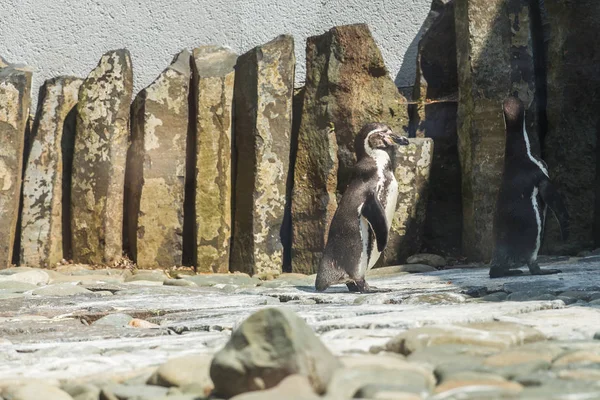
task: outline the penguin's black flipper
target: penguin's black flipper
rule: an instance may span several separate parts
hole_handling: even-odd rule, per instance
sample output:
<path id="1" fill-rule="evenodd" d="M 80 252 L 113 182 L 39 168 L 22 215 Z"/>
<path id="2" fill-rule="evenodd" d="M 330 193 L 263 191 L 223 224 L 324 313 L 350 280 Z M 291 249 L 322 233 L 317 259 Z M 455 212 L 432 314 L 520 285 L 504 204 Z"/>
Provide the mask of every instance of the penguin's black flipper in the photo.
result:
<path id="1" fill-rule="evenodd" d="M 539 185 L 539 190 L 543 200 L 552 211 L 559 223 L 561 232 L 561 236 L 563 240 L 567 240 L 569 235 L 569 217 L 568 212 L 560 195 L 549 179 L 542 179 Z"/>
<path id="2" fill-rule="evenodd" d="M 362 216 L 367 219 L 375 235 L 377 243 L 377 248 L 379 252 L 383 252 L 388 240 L 388 228 L 384 208 L 374 193 L 370 193 L 367 198 L 361 210 Z"/>

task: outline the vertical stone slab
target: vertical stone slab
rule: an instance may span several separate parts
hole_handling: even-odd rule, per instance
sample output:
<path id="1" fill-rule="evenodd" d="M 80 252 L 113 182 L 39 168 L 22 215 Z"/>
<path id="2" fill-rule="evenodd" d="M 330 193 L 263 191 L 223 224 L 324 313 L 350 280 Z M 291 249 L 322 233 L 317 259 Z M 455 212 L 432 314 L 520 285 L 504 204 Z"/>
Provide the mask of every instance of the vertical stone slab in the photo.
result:
<path id="1" fill-rule="evenodd" d="M 12 263 L 13 249 L 15 238 L 21 190 L 25 133 L 29 113 L 32 72 L 24 67 L 12 65 L 0 58 L 0 222 L 0 269 L 9 267 Z"/>
<path id="2" fill-rule="evenodd" d="M 322 254 L 330 221 L 337 206 L 335 193 L 342 194 L 349 182 L 355 162 L 353 143 L 355 136 L 365 123 L 376 121 L 385 123 L 401 134 L 408 121 L 405 101 L 389 76 L 380 52 L 367 26 L 363 24 L 336 27 L 322 35 L 308 38 L 306 54 L 307 75 L 305 86 L 306 90 L 299 134 L 292 200 L 292 222 L 293 230 L 292 267 L 295 272 L 311 273 L 315 272 Z"/>
<path id="3" fill-rule="evenodd" d="M 547 106 L 548 132 L 545 140 L 544 153 L 551 178 L 564 199 L 570 215 L 570 235 L 567 242 L 561 241 L 558 225 L 550 213 L 546 220 L 547 224 L 542 252 L 558 254 L 575 254 L 581 250 L 594 248 L 594 215 L 600 215 L 600 209 L 595 208 L 596 165 L 598 161 L 597 149 L 600 130 L 600 44 L 597 38 L 600 27 L 600 3 L 588 0 L 577 1 L 555 0 L 545 0 L 546 14 L 550 32 L 547 44 Z M 596 227 L 596 244 L 600 243 L 600 222 Z"/>
<path id="4" fill-rule="evenodd" d="M 459 156 L 462 170 L 463 228 L 462 245 L 464 254 L 471 260 L 489 260 L 492 249 L 492 223 L 503 166 L 505 134 L 501 105 L 504 98 L 510 94 L 517 94 L 528 107 L 533 102 L 535 85 L 533 59 L 525 56 L 530 50 L 525 38 L 529 37 L 528 0 L 455 0 L 455 20 L 459 93 L 458 118 Z M 531 134 L 532 142 L 537 142 L 536 136 Z M 534 143 L 532 148 L 540 148 Z"/>
<path id="5" fill-rule="evenodd" d="M 229 271 L 231 232 L 231 214 L 232 178 L 231 174 L 232 142 L 232 113 L 234 81 L 235 77 L 234 68 L 237 58 L 236 54 L 225 48 L 213 46 L 204 46 L 193 51 L 197 93 L 196 130 L 196 225 L 196 267 L 197 271 L 225 273 Z"/>
<path id="6" fill-rule="evenodd" d="M 74 120 L 79 90 L 83 80 L 75 77 L 59 77 L 46 81 L 41 90 L 40 102 L 33 131 L 33 138 L 26 168 L 23 186 L 23 201 L 21 239 L 21 263 L 33 267 L 46 267 L 54 265 L 68 255 L 63 255 L 63 241 L 70 242 L 70 238 L 63 238 L 63 221 L 69 222 L 68 210 L 70 186 L 70 172 L 75 131 Z M 67 216 L 62 214 L 67 207 Z M 69 187 L 63 192 L 67 183 Z"/>
<path id="7" fill-rule="evenodd" d="M 236 165 L 233 244 L 231 262 L 231 269 L 252 274 L 281 270 L 283 261 L 283 250 L 280 233 L 284 215 L 286 186 L 288 170 L 292 122 L 292 104 L 295 62 L 293 37 L 282 35 L 264 45 L 255 48 L 240 57 L 237 62 L 234 93 L 235 109 L 235 121 Z"/>
<path id="8" fill-rule="evenodd" d="M 457 256 L 461 254 L 462 217 L 461 172 L 458 154 L 457 118 L 458 94 L 454 0 L 433 0 L 430 12 L 423 25 L 421 38 L 418 45 L 416 77 L 413 95 L 414 104 L 409 105 L 411 135 L 418 137 L 430 137 L 434 140 L 435 148 L 432 161 L 423 244 L 428 251 L 438 254 Z"/>
<path id="9" fill-rule="evenodd" d="M 139 268 L 152 268 L 177 266 L 182 265 L 184 205 L 186 158 L 186 143 L 189 119 L 188 108 L 188 98 L 191 75 L 191 54 L 185 49 L 175 57 L 171 65 L 159 75 L 155 81 L 137 95 L 132 106 L 132 139 L 127 168 L 128 182 L 127 212 L 130 250 Z"/>
<path id="10" fill-rule="evenodd" d="M 122 255 L 124 181 L 129 132 L 129 114 L 132 95 L 132 66 L 129 52 L 125 50 L 110 51 L 103 55 L 98 65 L 85 80 L 80 89 L 77 109 L 78 113 L 73 163 L 71 203 L 72 214 L 73 258 L 75 262 L 95 264 L 106 264 L 119 259 Z"/>
<path id="11" fill-rule="evenodd" d="M 382 258 L 384 265 L 395 265 L 404 263 L 407 257 L 418 252 L 421 248 L 428 198 L 429 180 L 434 151 L 434 141 L 430 138 L 409 139 L 410 144 L 406 146 L 397 146 L 395 154 L 395 165 L 394 174 L 397 180 L 399 190 L 397 207 L 390 229 L 388 243 Z"/>

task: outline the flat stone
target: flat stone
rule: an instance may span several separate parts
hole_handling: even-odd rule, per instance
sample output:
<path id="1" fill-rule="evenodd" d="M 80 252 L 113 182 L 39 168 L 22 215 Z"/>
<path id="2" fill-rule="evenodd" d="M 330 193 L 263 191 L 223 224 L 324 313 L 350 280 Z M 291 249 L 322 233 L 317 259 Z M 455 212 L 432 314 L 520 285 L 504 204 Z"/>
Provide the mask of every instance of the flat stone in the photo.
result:
<path id="1" fill-rule="evenodd" d="M 245 393 L 232 397 L 231 400 L 275 400 L 286 399 L 293 400 L 318 400 L 322 398 L 316 394 L 315 394 L 308 379 L 301 375 L 290 375 L 281 381 L 281 383 L 275 387 L 267 390 L 255 391 Z"/>
<path id="2" fill-rule="evenodd" d="M 413 374 L 420 374 L 424 380 L 425 385 L 428 389 L 432 389 L 436 383 L 436 379 L 433 373 L 433 368 L 420 363 L 409 362 L 403 357 L 395 353 L 386 353 L 375 355 L 366 355 L 348 356 L 340 357 L 340 360 L 345 368 L 365 368 L 365 369 L 382 367 L 394 370 L 401 375 L 407 372 Z"/>
<path id="3" fill-rule="evenodd" d="M 433 327 L 416 328 L 399 335 L 386 344 L 386 350 L 408 355 L 417 350 L 426 347 L 441 344 L 472 344 L 500 349 L 505 349 L 514 345 L 535 341 L 543 340 L 544 336 L 537 330 L 515 324 L 491 322 L 493 323 L 470 324 L 466 326 L 446 326 L 440 325 Z"/>
<path id="4" fill-rule="evenodd" d="M 0 66 L 0 96 L 3 100 L 0 104 L 0 147 L 2 151 L 0 155 L 0 220 L 4 222 L 0 226 L 0 268 L 6 268 L 12 265 L 13 257 L 13 250 L 16 232 L 21 191 L 23 161 L 30 108 L 32 71 L 30 69 L 2 62 Z"/>
<path id="5" fill-rule="evenodd" d="M 584 366 L 590 364 L 595 364 L 600 363 L 600 350 L 596 349 L 595 350 L 589 349 L 591 350 L 585 349 L 587 350 L 572 351 L 562 355 L 555 359 L 552 365 L 552 368 L 560 368 L 569 366 L 570 368 L 574 368 L 574 366 Z"/>
<path id="6" fill-rule="evenodd" d="M 133 281 L 124 283 L 127 285 L 144 286 L 162 286 L 163 282 L 159 280 L 160 281 L 152 280 L 137 280 Z"/>
<path id="7" fill-rule="evenodd" d="M 435 389 L 435 393 L 440 393 L 463 387 L 478 386 L 485 386 L 498 388 L 504 391 L 509 391 L 517 393 L 523 390 L 523 386 L 515 382 L 508 381 L 501 376 L 489 373 L 470 371 L 464 371 L 444 377 L 444 379 Z"/>
<path id="8" fill-rule="evenodd" d="M 431 266 L 437 268 L 443 267 L 446 265 L 446 261 L 444 257 L 435 254 L 419 253 L 421 254 L 416 254 L 409 257 L 406 260 L 408 264 L 423 264 Z"/>
<path id="9" fill-rule="evenodd" d="M 71 218 L 73 261 L 92 264 L 106 264 L 122 258 L 123 218 L 123 204 L 125 181 L 125 172 L 129 135 L 129 119 L 133 80 L 132 67 L 129 50 L 118 50 L 105 53 L 97 66 L 88 76 L 81 86 L 78 100 L 71 194 Z M 112 93 L 107 99 L 106 93 Z"/>
<path id="10" fill-rule="evenodd" d="M 591 368 L 579 368 L 577 369 L 572 369 L 560 370 L 557 374 L 558 378 L 566 380 L 587 381 L 597 382 L 600 381 L 600 370 Z"/>
<path id="11" fill-rule="evenodd" d="M 371 277 L 391 275 L 405 273 L 416 273 L 433 272 L 437 269 L 428 265 L 420 264 L 408 264 L 406 265 L 400 265 L 384 267 L 376 268 L 372 269 L 367 272 L 367 277 Z"/>
<path id="12" fill-rule="evenodd" d="M 38 123 L 34 125 L 33 138 L 24 177 L 23 188 L 22 222 L 20 260 L 25 265 L 46 267 L 55 265 L 63 259 L 63 249 L 70 251 L 70 238 L 63 239 L 63 232 L 69 232 L 70 227 L 63 227 L 63 221 L 70 221 L 70 211 L 68 205 L 68 195 L 71 184 L 71 164 L 75 131 L 75 115 L 72 111 L 78 100 L 78 93 L 83 80 L 75 77 L 58 77 L 46 81 L 40 90 L 41 96 L 36 119 Z"/>
<path id="13" fill-rule="evenodd" d="M 411 296 L 404 300 L 404 304 L 451 304 L 464 303 L 468 297 L 462 294 L 452 293 L 436 293 L 432 294 L 424 294 Z"/>
<path id="14" fill-rule="evenodd" d="M 168 279 L 168 277 L 163 273 L 139 273 L 126 278 L 125 277 L 125 282 L 146 281 L 160 282 L 162 283 Z"/>
<path id="15" fill-rule="evenodd" d="M 553 358 L 553 354 L 549 352 L 545 352 L 537 351 L 532 349 L 526 350 L 521 347 L 518 347 L 512 350 L 506 351 L 487 357 L 484 361 L 484 365 L 492 367 L 504 367 L 537 361 L 543 361 L 547 363 L 551 363 Z"/>
<path id="16" fill-rule="evenodd" d="M 129 320 L 128 326 L 135 328 L 142 329 L 155 329 L 160 328 L 160 326 L 142 319 L 135 318 L 130 321 Z"/>
<path id="17" fill-rule="evenodd" d="M 249 275 L 241 273 L 236 273 L 232 274 L 212 274 L 189 276 L 182 278 L 195 283 L 196 285 L 201 287 L 218 285 L 223 284 L 245 286 L 255 286 L 261 284 L 260 279 L 251 278 Z"/>
<path id="18" fill-rule="evenodd" d="M 33 290 L 32 293 L 33 295 L 44 296 L 70 296 L 84 294 L 91 294 L 94 293 L 80 286 L 78 286 L 68 283 L 64 283 L 60 284 L 54 284 L 46 286 Z"/>
<path id="19" fill-rule="evenodd" d="M 0 282 L 16 282 L 29 284 L 34 285 L 44 285 L 48 283 L 50 278 L 48 273 L 44 271 L 40 270 L 29 270 L 31 271 L 18 272 L 8 276 L 0 276 Z"/>
<path id="20" fill-rule="evenodd" d="M 301 319 L 291 311 L 285 308 L 267 308 L 253 314 L 235 330 L 226 346 L 215 355 L 210 370 L 210 374 L 217 394 L 228 398 L 248 391 L 268 389 L 277 385 L 288 375 L 298 374 L 308 377 L 314 390 L 320 394 L 324 393 L 335 370 L 340 367 L 340 363 L 327 349 L 314 334 L 311 328 Z M 247 379 L 250 375 L 254 379 Z M 278 337 L 274 342 L 273 337 Z M 264 368 L 266 361 L 268 366 Z"/>
<path id="21" fill-rule="evenodd" d="M 105 395 L 111 395 L 120 400 L 133 400 L 137 399 L 144 400 L 166 395 L 168 393 L 168 389 L 160 386 L 153 386 L 138 384 L 140 385 L 125 385 L 116 384 L 103 387 L 102 390 Z"/>
<path id="22" fill-rule="evenodd" d="M 9 281 L 4 281 L 0 280 L 0 291 L 5 291 L 9 290 L 14 293 L 22 293 L 31 290 L 35 289 L 38 287 L 36 284 L 25 282 L 13 281 L 7 280 Z"/>
<path id="23" fill-rule="evenodd" d="M 232 223 L 231 206 L 232 184 L 232 145 L 233 115 L 232 110 L 235 75 L 234 68 L 238 56 L 229 49 L 215 46 L 203 46 L 193 50 L 193 61 L 194 71 L 197 81 L 196 98 L 196 194 L 195 198 L 196 222 L 196 264 L 198 272 L 216 272 L 224 273 L 229 272 L 230 247 Z"/>
<path id="24" fill-rule="evenodd" d="M 329 225 L 337 207 L 337 200 L 349 183 L 355 162 L 354 137 L 366 123 L 376 121 L 387 124 L 396 132 L 401 133 L 408 122 L 406 101 L 390 78 L 380 51 L 366 23 L 334 27 L 324 34 L 308 38 L 306 48 L 306 81 L 302 102 L 300 123 L 298 129 L 298 145 L 294 176 L 291 213 L 293 236 L 293 247 L 290 255 L 293 272 L 315 273 L 324 249 Z"/>
<path id="25" fill-rule="evenodd" d="M 163 283 L 164 285 L 169 286 L 190 287 L 197 287 L 198 285 L 194 282 L 189 280 L 183 279 L 166 279 Z"/>
<path id="26" fill-rule="evenodd" d="M 494 302 L 498 302 L 506 300 L 508 296 L 508 294 L 504 292 L 495 292 L 497 293 L 493 293 L 483 296 L 481 299 L 484 301 Z"/>
<path id="27" fill-rule="evenodd" d="M 124 327 L 129 326 L 129 323 L 134 319 L 130 315 L 119 313 L 110 314 L 99 319 L 94 322 L 94 325 L 101 325 L 119 327 Z"/>
<path id="28" fill-rule="evenodd" d="M 65 283 L 70 282 L 82 284 L 97 283 L 122 283 L 126 280 L 123 276 L 119 276 L 113 275 L 114 276 L 104 275 L 93 275 L 68 275 L 56 277 L 52 277 L 49 282 L 53 284 L 58 283 Z"/>
<path id="29" fill-rule="evenodd" d="M 253 274 L 271 271 L 281 271 L 283 263 L 283 246 L 281 240 L 281 229 L 285 211 L 291 137 L 295 58 L 294 51 L 294 42 L 291 36 L 282 35 L 267 43 L 251 50 L 238 58 L 236 66 L 235 85 L 235 111 L 234 135 L 237 148 L 246 150 L 237 157 L 237 170 L 234 206 L 234 232 L 230 265 L 232 270 Z"/>
<path id="30" fill-rule="evenodd" d="M 100 390 L 97 386 L 90 384 L 72 384 L 66 383 L 60 388 L 73 397 L 73 400 L 98 400 L 100 394 Z"/>
<path id="31" fill-rule="evenodd" d="M 189 356 L 173 358 L 161 365 L 148 381 L 149 384 L 170 387 L 174 386 L 179 387 L 192 384 L 201 385 L 206 396 L 212 391 L 214 386 L 210 378 L 210 367 L 213 356 L 205 355 L 191 355 Z"/>
<path id="32" fill-rule="evenodd" d="M 183 244 L 183 233 L 184 195 L 186 179 L 186 147 L 189 119 L 188 102 L 191 73 L 191 55 L 186 49 L 176 55 L 169 67 L 160 74 L 155 81 L 136 96 L 131 108 L 131 145 L 128 152 L 126 186 L 128 229 L 128 243 L 132 256 L 139 268 L 152 268 L 178 266 L 182 264 Z"/>
<path id="33" fill-rule="evenodd" d="M 3 397 L 9 400 L 39 400 L 41 394 L 43 394 L 43 398 L 49 400 L 73 400 L 73 398 L 66 392 L 54 386 L 40 383 L 29 383 L 29 384 L 10 386 L 4 389 L 2 393 Z"/>

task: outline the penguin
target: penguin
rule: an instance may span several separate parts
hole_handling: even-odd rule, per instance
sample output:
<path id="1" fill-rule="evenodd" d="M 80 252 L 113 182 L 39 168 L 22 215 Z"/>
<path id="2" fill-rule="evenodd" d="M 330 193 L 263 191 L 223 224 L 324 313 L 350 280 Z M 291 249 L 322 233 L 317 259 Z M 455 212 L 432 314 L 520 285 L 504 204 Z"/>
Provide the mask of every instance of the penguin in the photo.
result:
<path id="1" fill-rule="evenodd" d="M 551 182 L 546 164 L 531 152 L 531 145 L 525 125 L 525 111 L 523 103 L 517 98 L 512 96 L 505 99 L 503 107 L 506 135 L 504 166 L 499 193 L 497 199 L 493 225 L 493 236 L 494 244 L 489 274 L 490 278 L 522 274 L 517 268 L 527 265 L 532 275 L 543 275 L 561 273 L 558 269 L 542 270 L 536 262 L 543 234 L 547 208 L 550 208 L 560 225 L 562 239 L 566 240 L 568 236 L 569 215 L 561 197 Z"/>
<path id="2" fill-rule="evenodd" d="M 396 209 L 398 193 L 398 185 L 393 173 L 394 167 L 392 153 L 396 145 L 408 145 L 408 140 L 404 137 L 395 134 L 387 125 L 380 123 L 365 124 L 355 138 L 354 145 L 357 160 L 353 176 L 340 201 L 329 228 L 328 238 L 318 270 L 315 286 L 317 291 L 323 291 L 333 284 L 345 283 L 351 292 L 368 292 L 374 288 L 370 288 L 365 279 L 365 273 L 374 266 L 387 244 L 389 229 Z"/>

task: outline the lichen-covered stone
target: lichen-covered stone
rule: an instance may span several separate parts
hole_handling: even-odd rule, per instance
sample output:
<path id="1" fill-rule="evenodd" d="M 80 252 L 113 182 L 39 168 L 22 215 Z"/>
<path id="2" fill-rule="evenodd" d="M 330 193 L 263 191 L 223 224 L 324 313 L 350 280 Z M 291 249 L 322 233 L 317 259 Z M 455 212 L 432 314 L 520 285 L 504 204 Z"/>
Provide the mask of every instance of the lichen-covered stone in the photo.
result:
<path id="1" fill-rule="evenodd" d="M 464 254 L 473 260 L 489 260 L 493 248 L 492 223 L 502 173 L 505 143 L 505 131 L 501 103 L 507 95 L 515 93 L 529 107 L 528 118 L 535 116 L 535 108 L 532 104 L 535 92 L 534 68 L 529 37 L 529 2 L 524 0 L 455 0 L 455 23 L 457 50 L 457 64 L 459 88 L 458 119 L 459 154 L 462 170 L 463 231 L 462 244 Z M 536 134 L 530 134 L 532 148 L 535 153 L 539 147 Z"/>
<path id="2" fill-rule="evenodd" d="M 73 247 L 73 259 L 78 262 L 94 264 L 109 263 L 120 258 L 122 254 L 124 184 L 127 149 L 129 134 L 129 114 L 132 95 L 132 66 L 129 52 L 125 50 L 110 51 L 103 55 L 98 65 L 89 75 L 81 86 L 79 93 L 73 166 L 71 199 Z"/>
<path id="3" fill-rule="evenodd" d="M 195 199 L 196 219 L 196 267 L 199 272 L 227 272 L 229 268 L 231 229 L 231 200 L 232 190 L 231 186 L 232 114 L 234 81 L 235 75 L 234 68 L 237 58 L 236 54 L 225 48 L 213 46 L 206 46 L 195 49 L 193 53 L 197 92 L 196 163 L 196 195 Z"/>
<path id="4" fill-rule="evenodd" d="M 302 118 L 300 125 L 292 201 L 292 222 L 293 230 L 292 267 L 295 272 L 315 273 L 324 248 L 329 224 L 337 206 L 336 197 L 344 191 L 350 179 L 355 160 L 353 144 L 355 136 L 365 123 L 376 121 L 386 123 L 399 134 L 408 122 L 405 99 L 401 96 L 389 75 L 380 52 L 367 26 L 362 24 L 335 27 L 323 35 L 308 38 L 306 55 L 307 73 Z"/>
<path id="5" fill-rule="evenodd" d="M 128 173 L 127 198 L 129 242 L 130 250 L 139 268 L 171 267 L 182 264 L 184 203 L 186 160 L 186 144 L 188 129 L 188 98 L 191 74 L 190 53 L 185 49 L 176 56 L 172 63 L 153 83 L 138 94 L 132 106 L 132 142 L 128 157 Z"/>
<path id="6" fill-rule="evenodd" d="M 411 134 L 417 137 L 430 137 L 434 139 L 435 148 L 431 169 L 424 236 L 424 244 L 428 250 L 455 255 L 460 255 L 462 228 L 461 172 L 458 154 L 457 131 L 456 121 L 458 92 L 454 6 L 454 0 L 433 0 L 430 12 L 423 25 L 421 38 L 418 46 L 416 76 L 413 94 L 414 104 L 409 105 L 410 123 Z"/>
<path id="7" fill-rule="evenodd" d="M 11 65 L 0 59 L 0 222 L 0 268 L 6 268 L 11 265 L 18 217 L 21 188 L 25 134 L 29 113 L 32 72 L 27 68 Z"/>
<path id="8" fill-rule="evenodd" d="M 404 262 L 406 258 L 418 251 L 421 247 L 427 204 L 429 179 L 434 147 L 433 139 L 428 138 L 409 139 L 410 144 L 406 146 L 397 146 L 395 153 L 395 167 L 394 174 L 398 183 L 399 194 L 396 209 L 389 233 L 387 246 L 382 257 L 384 265 L 396 265 Z"/>
<path id="9" fill-rule="evenodd" d="M 273 388 L 289 375 L 297 374 L 307 377 L 316 393 L 323 394 L 335 370 L 341 366 L 340 361 L 331 354 L 306 323 L 292 311 L 285 308 L 266 308 L 251 315 L 233 332 L 227 345 L 215 355 L 210 370 L 210 375 L 215 387 L 216 394 L 228 398 L 246 392 Z"/>
<path id="10" fill-rule="evenodd" d="M 70 237 L 62 237 L 70 228 L 69 196 L 71 181 L 71 166 L 75 133 L 75 108 L 77 104 L 79 88 L 84 80 L 73 77 L 58 77 L 45 82 L 41 90 L 41 98 L 33 131 L 33 138 L 26 168 L 23 186 L 23 199 L 20 258 L 21 263 L 30 266 L 51 266 L 70 256 L 64 253 L 70 250 Z"/>
<path id="11" fill-rule="evenodd" d="M 592 249 L 600 243 L 600 187 L 598 179 L 598 135 L 600 131 L 600 120 L 598 116 L 600 103 L 600 43 L 589 35 L 600 30 L 600 3 L 589 0 L 574 2 L 563 0 L 546 0 L 545 4 L 550 32 L 547 44 L 547 108 L 548 130 L 544 144 L 544 157 L 549 169 L 550 177 L 563 197 L 570 216 L 570 234 L 567 243 L 561 240 L 558 224 L 550 213 L 547 218 L 542 252 L 554 254 L 575 254 L 584 249 Z"/>
<path id="12" fill-rule="evenodd" d="M 251 274 L 282 270 L 283 250 L 280 233 L 284 215 L 291 135 L 293 86 L 295 62 L 293 37 L 282 35 L 268 43 L 257 47 L 239 57 L 236 68 L 235 85 L 235 137 L 237 152 L 236 161 L 234 230 L 231 269 Z"/>

